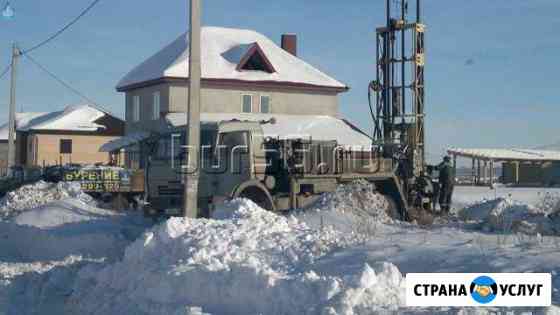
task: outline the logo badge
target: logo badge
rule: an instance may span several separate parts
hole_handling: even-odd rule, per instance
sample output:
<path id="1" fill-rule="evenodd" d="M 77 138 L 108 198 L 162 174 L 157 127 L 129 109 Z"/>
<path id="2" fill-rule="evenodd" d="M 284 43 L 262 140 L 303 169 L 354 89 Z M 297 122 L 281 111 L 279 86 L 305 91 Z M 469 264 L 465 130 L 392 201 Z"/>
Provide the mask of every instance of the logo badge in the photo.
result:
<path id="1" fill-rule="evenodd" d="M 487 276 L 480 276 L 473 281 L 470 286 L 470 293 L 472 298 L 477 302 L 483 304 L 487 304 L 491 302 L 496 298 L 498 291 L 498 286 L 496 282 L 491 278 Z"/>
<path id="2" fill-rule="evenodd" d="M 15 16 L 15 12 L 11 5 L 10 4 L 9 0 L 4 7 L 2 11 L 2 15 L 5 19 L 9 20 L 13 18 Z"/>
<path id="3" fill-rule="evenodd" d="M 552 277 L 550 273 L 407 273 L 406 278 L 406 305 L 414 307 L 531 307 L 549 307 L 552 303 Z"/>

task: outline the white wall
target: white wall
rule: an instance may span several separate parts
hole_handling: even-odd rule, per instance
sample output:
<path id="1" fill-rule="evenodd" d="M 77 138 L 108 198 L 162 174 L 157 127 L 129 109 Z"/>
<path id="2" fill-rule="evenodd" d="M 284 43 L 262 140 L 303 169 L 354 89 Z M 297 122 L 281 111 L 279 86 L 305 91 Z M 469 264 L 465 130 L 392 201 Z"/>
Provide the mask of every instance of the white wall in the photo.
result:
<path id="1" fill-rule="evenodd" d="M 253 96 L 253 112 L 259 112 L 260 95 L 270 96 L 270 107 L 272 113 L 298 115 L 321 115 L 338 116 L 338 96 L 333 92 L 324 92 L 289 89 L 284 88 L 268 89 L 253 87 L 248 82 L 247 86 L 240 87 L 216 86 L 204 85 L 201 92 L 202 105 L 201 112 L 212 113 L 242 113 L 242 96 L 248 94 Z M 139 130 L 160 130 L 161 122 L 152 118 L 153 93 L 159 91 L 161 96 L 160 105 L 161 112 L 184 112 L 187 105 L 188 88 L 186 84 L 176 83 L 165 83 L 129 91 L 126 94 L 126 111 L 127 133 Z M 133 96 L 140 96 L 140 122 L 132 122 Z"/>

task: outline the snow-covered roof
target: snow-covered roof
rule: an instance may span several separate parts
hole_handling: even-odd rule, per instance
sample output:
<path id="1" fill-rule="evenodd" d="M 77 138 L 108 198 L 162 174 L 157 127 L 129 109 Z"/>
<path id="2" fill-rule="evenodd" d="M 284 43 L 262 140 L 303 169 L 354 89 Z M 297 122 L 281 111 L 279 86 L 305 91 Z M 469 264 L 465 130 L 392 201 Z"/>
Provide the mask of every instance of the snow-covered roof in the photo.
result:
<path id="1" fill-rule="evenodd" d="M 16 124 L 17 128 L 24 128 L 34 119 L 41 116 L 45 115 L 47 113 L 45 113 L 26 112 L 28 113 L 16 113 Z M 9 136 L 9 127 L 8 123 L 7 123 L 0 126 L 0 140 L 2 140 L 7 141 Z"/>
<path id="2" fill-rule="evenodd" d="M 46 113 L 20 113 L 16 114 L 16 129 L 19 131 L 46 130 L 69 131 L 97 131 L 106 127 L 95 122 L 107 114 L 99 110 L 90 105 L 73 105 L 67 107 L 61 111 Z M 8 136 L 8 128 L 7 124 L 0 127 L 0 140 L 7 140 Z"/>
<path id="3" fill-rule="evenodd" d="M 560 151 L 537 150 L 529 149 L 468 149 L 452 148 L 448 150 L 449 154 L 473 158 L 502 161 L 560 161 Z"/>
<path id="4" fill-rule="evenodd" d="M 556 142 L 556 143 L 540 146 L 534 149 L 542 150 L 545 150 L 560 151 L 560 142 Z"/>
<path id="5" fill-rule="evenodd" d="M 203 27 L 201 35 L 202 67 L 202 79 L 223 79 L 253 82 L 279 82 L 345 89 L 346 85 L 329 76 L 295 56 L 285 51 L 264 35 L 251 30 L 247 30 L 216 27 Z M 128 73 L 118 84 L 117 89 L 121 90 L 134 85 L 164 78 L 188 78 L 188 65 L 189 47 L 188 33 L 183 35 Z M 273 67 L 275 72 L 239 70 L 238 65 L 256 43 Z"/>
<path id="6" fill-rule="evenodd" d="M 364 148 L 370 148 L 372 144 L 372 140 L 362 132 L 342 119 L 329 116 L 296 115 L 276 114 L 260 114 L 238 113 L 201 113 L 201 122 L 216 122 L 236 120 L 257 122 L 269 120 L 274 118 L 275 123 L 267 123 L 262 125 L 263 131 L 266 137 L 270 137 L 286 139 L 301 138 L 323 141 L 329 141 L 336 140 L 339 145 L 346 146 L 352 146 Z M 173 127 L 186 126 L 186 113 L 171 113 L 166 116 L 166 119 Z"/>
<path id="7" fill-rule="evenodd" d="M 23 128 L 18 126 L 18 130 L 24 131 L 37 130 L 54 130 L 77 131 L 95 131 L 101 128 L 105 128 L 105 126 L 97 124 L 94 122 L 106 115 L 105 113 L 89 105 L 73 105 L 66 107 L 63 111 L 52 112 L 34 119 L 26 126 Z"/>

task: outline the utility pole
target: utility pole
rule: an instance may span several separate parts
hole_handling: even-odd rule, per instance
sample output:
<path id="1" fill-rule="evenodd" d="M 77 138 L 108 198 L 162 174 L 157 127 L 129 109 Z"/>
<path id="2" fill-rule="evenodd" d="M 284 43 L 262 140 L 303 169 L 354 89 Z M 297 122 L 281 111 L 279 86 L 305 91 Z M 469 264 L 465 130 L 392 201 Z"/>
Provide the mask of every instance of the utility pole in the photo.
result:
<path id="1" fill-rule="evenodd" d="M 183 216 L 191 218 L 196 218 L 198 214 L 198 185 L 199 181 L 200 131 L 200 101 L 201 73 L 201 0 L 190 0 L 190 23 L 189 46 L 189 81 L 187 115 L 186 140 L 186 148 L 187 150 L 184 173 L 184 187 Z"/>
<path id="2" fill-rule="evenodd" d="M 16 110 L 16 85 L 17 65 L 20 52 L 15 43 L 14 42 L 12 51 L 11 72 L 11 83 L 10 96 L 9 113 L 8 154 L 8 174 L 11 175 L 11 167 L 15 166 L 15 159 L 16 155 L 15 144 L 15 131 L 16 126 L 15 122 Z"/>

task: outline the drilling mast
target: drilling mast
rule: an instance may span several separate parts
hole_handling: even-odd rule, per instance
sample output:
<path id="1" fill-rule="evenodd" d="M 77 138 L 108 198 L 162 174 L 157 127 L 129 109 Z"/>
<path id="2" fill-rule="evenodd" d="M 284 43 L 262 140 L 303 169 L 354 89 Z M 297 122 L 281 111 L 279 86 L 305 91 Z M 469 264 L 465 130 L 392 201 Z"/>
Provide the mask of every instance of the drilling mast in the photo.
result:
<path id="1" fill-rule="evenodd" d="M 387 157 L 399 156 L 401 178 L 409 180 L 421 175 L 425 167 L 425 88 L 424 81 L 425 47 L 424 42 L 425 26 L 422 22 L 421 0 L 416 0 L 416 19 L 412 22 L 408 20 L 408 0 L 387 0 L 386 7 L 386 25 L 377 29 L 376 35 L 377 47 L 377 80 L 371 83 L 370 88 L 376 93 L 376 108 L 371 108 L 374 115 L 374 140 L 376 144 L 383 148 L 383 154 Z M 400 8 L 400 12 L 392 12 L 392 6 L 395 2 Z"/>

